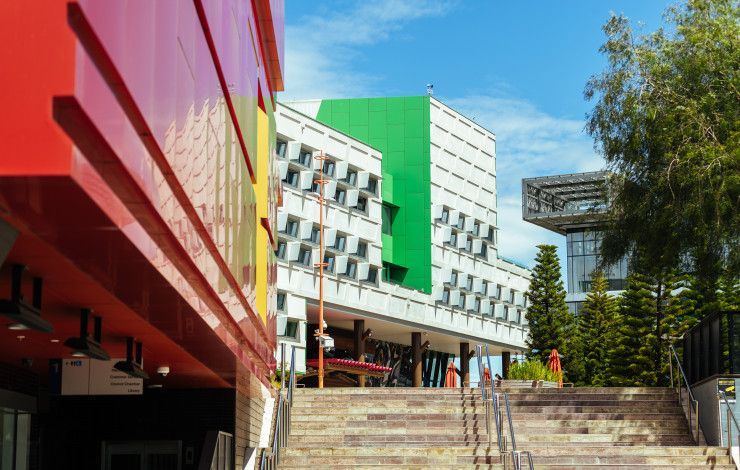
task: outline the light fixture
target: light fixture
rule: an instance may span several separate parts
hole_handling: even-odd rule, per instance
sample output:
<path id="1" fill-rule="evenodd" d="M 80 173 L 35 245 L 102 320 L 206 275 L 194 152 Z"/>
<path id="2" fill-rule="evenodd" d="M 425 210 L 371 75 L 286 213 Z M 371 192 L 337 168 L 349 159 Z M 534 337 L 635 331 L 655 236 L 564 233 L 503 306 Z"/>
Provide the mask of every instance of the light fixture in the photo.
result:
<path id="1" fill-rule="evenodd" d="M 102 325 L 102 318 L 98 316 L 94 317 L 94 335 L 91 339 L 88 334 L 88 321 L 91 310 L 83 307 L 80 312 L 80 336 L 68 338 L 63 344 L 75 351 L 71 354 L 75 357 L 81 357 L 85 356 L 92 359 L 103 360 L 109 360 L 111 356 L 101 347 Z"/>
<path id="2" fill-rule="evenodd" d="M 362 335 L 361 339 L 362 341 L 366 341 L 367 339 L 372 337 L 373 332 L 372 329 L 367 329 Z"/>
<path id="3" fill-rule="evenodd" d="M 22 275 L 26 268 L 24 265 L 16 264 L 12 266 L 11 285 L 11 298 L 8 300 L 0 300 L 0 313 L 12 319 L 14 323 L 8 327 L 14 330 L 31 329 L 44 332 L 53 332 L 53 325 L 41 317 L 41 307 L 42 279 L 37 277 L 33 279 L 33 286 L 32 303 L 28 304 L 23 298 L 21 291 L 22 281 Z"/>
<path id="4" fill-rule="evenodd" d="M 136 342 L 136 356 L 135 360 L 133 355 L 134 341 L 134 337 L 127 337 L 127 355 L 125 361 L 120 361 L 115 364 L 114 368 L 125 373 L 131 377 L 137 378 L 148 379 L 149 377 L 143 369 L 142 366 L 142 348 L 143 346 L 141 342 Z"/>
<path id="5" fill-rule="evenodd" d="M 421 346 L 421 350 L 423 351 L 428 349 L 430 347 L 430 343 L 429 341 L 425 341 Z"/>

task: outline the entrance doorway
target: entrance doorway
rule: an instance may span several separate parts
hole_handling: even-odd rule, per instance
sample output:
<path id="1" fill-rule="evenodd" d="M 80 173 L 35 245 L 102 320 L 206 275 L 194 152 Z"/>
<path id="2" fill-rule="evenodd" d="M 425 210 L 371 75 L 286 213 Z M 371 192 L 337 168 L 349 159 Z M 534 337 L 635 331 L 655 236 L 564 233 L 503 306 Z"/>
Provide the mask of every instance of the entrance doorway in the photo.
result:
<path id="1" fill-rule="evenodd" d="M 0 408 L 0 470 L 28 470 L 30 444 L 29 440 L 31 424 L 31 415 L 25 412 L 8 408 Z"/>
<path id="2" fill-rule="evenodd" d="M 104 470 L 181 470 L 181 441 L 109 441 L 103 443 Z"/>

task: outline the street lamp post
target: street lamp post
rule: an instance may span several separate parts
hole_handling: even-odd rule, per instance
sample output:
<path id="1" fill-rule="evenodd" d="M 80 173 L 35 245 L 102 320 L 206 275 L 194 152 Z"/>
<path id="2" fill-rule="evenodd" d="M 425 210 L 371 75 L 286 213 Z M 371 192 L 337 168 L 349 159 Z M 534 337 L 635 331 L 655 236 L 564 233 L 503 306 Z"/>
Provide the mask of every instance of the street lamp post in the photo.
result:
<path id="1" fill-rule="evenodd" d="M 324 349 L 323 345 L 324 337 L 324 268 L 326 265 L 324 258 L 324 205 L 325 201 L 324 196 L 324 186 L 326 182 L 323 171 L 324 165 L 324 161 L 328 158 L 322 152 L 314 158 L 320 162 L 320 166 L 319 179 L 314 181 L 320 186 L 319 198 L 318 196 L 320 217 L 319 224 L 320 228 L 319 253 L 319 262 L 315 264 L 319 269 L 319 323 L 318 332 L 316 335 L 319 342 L 318 346 L 318 388 L 322 389 L 324 385 Z"/>

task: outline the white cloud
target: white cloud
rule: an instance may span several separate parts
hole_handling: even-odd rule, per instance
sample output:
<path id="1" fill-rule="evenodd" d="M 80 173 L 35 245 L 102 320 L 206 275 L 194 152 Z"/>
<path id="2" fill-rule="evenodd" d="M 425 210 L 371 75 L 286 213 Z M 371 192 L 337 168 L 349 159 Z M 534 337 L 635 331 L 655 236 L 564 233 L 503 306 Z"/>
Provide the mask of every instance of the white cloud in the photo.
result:
<path id="1" fill-rule="evenodd" d="M 307 16 L 286 24 L 286 68 L 285 91 L 281 100 L 367 96 L 372 94 L 372 87 L 381 77 L 360 72 L 354 65 L 362 59 L 360 48 L 387 41 L 408 22 L 426 17 L 444 15 L 456 2 L 437 0 L 383 0 L 370 2 L 354 1 L 349 8 Z M 382 70 L 382 67 L 367 67 L 371 70 Z"/>
<path id="2" fill-rule="evenodd" d="M 525 100 L 481 95 L 446 100 L 445 102 L 481 125 L 495 132 L 497 137 L 497 179 L 499 235 L 499 255 L 514 258 L 532 267 L 537 250 L 536 245 L 546 243 L 558 245 L 563 269 L 565 265 L 564 237 L 522 220 L 521 197 L 521 178 L 556 174 L 598 170 L 603 167 L 603 160 L 595 154 L 591 140 L 583 131 L 584 121 L 556 117 L 543 112 Z"/>

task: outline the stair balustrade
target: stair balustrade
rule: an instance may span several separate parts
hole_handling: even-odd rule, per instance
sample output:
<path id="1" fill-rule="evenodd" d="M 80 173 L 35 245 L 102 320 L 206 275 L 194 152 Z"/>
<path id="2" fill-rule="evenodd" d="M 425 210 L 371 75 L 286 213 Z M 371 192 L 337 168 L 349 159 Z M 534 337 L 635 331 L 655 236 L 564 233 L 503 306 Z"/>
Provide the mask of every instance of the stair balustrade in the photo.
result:
<path id="1" fill-rule="evenodd" d="M 282 364 L 281 375 L 281 388 L 278 393 L 278 403 L 273 426 L 272 444 L 270 448 L 263 448 L 260 464 L 260 470 L 273 470 L 278 468 L 280 460 L 280 450 L 288 446 L 288 440 L 290 433 L 291 415 L 293 400 L 293 390 L 295 386 L 295 346 L 291 346 L 291 356 L 288 385 L 286 390 L 284 379 L 285 365 L 285 344 L 282 344 L 281 357 Z"/>

